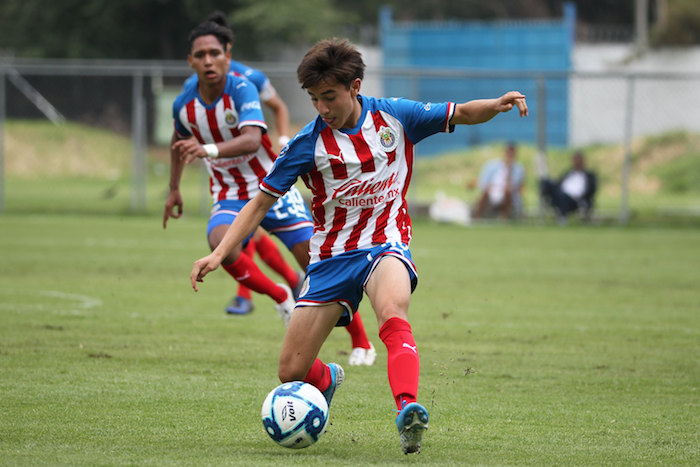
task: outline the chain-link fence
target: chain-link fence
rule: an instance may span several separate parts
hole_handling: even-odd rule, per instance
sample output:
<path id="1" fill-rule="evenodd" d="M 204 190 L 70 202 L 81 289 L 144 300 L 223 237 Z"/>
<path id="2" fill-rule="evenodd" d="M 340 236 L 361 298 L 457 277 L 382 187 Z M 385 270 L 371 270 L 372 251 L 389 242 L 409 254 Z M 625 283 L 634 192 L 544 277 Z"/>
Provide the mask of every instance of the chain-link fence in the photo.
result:
<path id="1" fill-rule="evenodd" d="M 470 90 L 480 90 L 485 79 L 506 90 L 526 89 L 531 113 L 519 134 L 500 126 L 500 116 L 480 128 L 465 128 L 462 133 L 434 138 L 451 138 L 452 146 L 446 149 L 428 139 L 420 144 L 411 202 L 428 204 L 438 190 L 472 203 L 476 194 L 466 189 L 487 157 L 499 157 L 504 142 L 516 139 L 520 144 L 529 182 L 525 202 L 526 214 L 542 215 L 536 180 L 544 174 L 555 176 L 566 168 L 572 149 L 583 149 L 601 181 L 597 212 L 625 223 L 637 213 L 697 216 L 700 210 L 700 109 L 695 103 L 700 101 L 700 73 L 611 72 L 505 72 L 404 69 L 385 69 L 375 66 L 367 72 L 362 93 L 378 96 L 399 96 L 427 102 L 445 100 L 447 95 L 458 101 L 496 95 L 470 95 Z M 168 144 L 172 130 L 171 105 L 190 69 L 182 62 L 60 61 L 5 59 L 0 66 L 0 210 L 39 211 L 48 206 L 53 210 L 118 211 L 140 213 L 159 209 L 167 186 Z M 296 81 L 295 64 L 252 64 L 267 74 L 288 106 L 295 130 L 313 118 L 316 113 Z M 19 122 L 52 122 L 48 143 Z M 63 182 L 73 188 L 82 183 L 99 187 L 88 196 L 71 194 L 62 200 Z M 209 203 L 205 184 L 197 181 L 195 194 L 203 211 Z M 31 187 L 52 185 L 50 200 L 39 193 L 34 201 Z M 106 132 L 92 138 L 85 135 L 85 128 L 98 128 Z M 395 83 L 402 78 L 401 89 L 385 89 L 388 83 Z M 465 158 L 455 154 L 469 150 L 473 157 Z M 118 196 L 108 197 L 115 185 Z M 108 206 L 99 200 L 112 199 Z M 115 134 L 122 139 L 110 142 Z"/>

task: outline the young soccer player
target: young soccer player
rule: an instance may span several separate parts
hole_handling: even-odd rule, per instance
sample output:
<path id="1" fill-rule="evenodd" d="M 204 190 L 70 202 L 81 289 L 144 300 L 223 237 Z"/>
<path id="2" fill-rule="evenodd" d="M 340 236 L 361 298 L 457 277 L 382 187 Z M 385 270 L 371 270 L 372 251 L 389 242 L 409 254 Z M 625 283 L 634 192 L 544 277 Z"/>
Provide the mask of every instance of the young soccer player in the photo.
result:
<path id="1" fill-rule="evenodd" d="M 344 370 L 336 363 L 325 364 L 317 358 L 319 350 L 334 326 L 347 324 L 352 319 L 364 292 L 368 297 L 377 317 L 380 337 L 387 349 L 388 380 L 398 412 L 396 420 L 402 451 L 406 453 L 419 452 L 424 431 L 428 428 L 428 412 L 417 400 L 419 376 L 419 356 L 407 315 L 411 294 L 417 284 L 417 275 L 409 247 L 412 231 L 405 198 L 413 167 L 414 145 L 426 137 L 439 132 L 451 132 L 456 124 L 479 124 L 517 106 L 521 117 L 528 114 L 525 96 L 514 90 L 498 98 L 474 100 L 462 103 L 422 103 L 401 99 L 377 99 L 361 95 L 360 90 L 365 68 L 361 55 L 348 40 L 322 40 L 307 52 L 297 70 L 299 80 L 320 115 L 291 140 L 261 184 L 261 192 L 240 212 L 217 248 L 209 255 L 194 262 L 190 278 L 195 292 L 205 275 L 216 268 L 231 249 L 236 248 L 256 227 L 270 207 L 301 177 L 313 193 L 312 210 L 316 229 L 310 243 L 311 259 L 304 286 L 282 345 L 278 373 L 281 381 L 304 380 L 320 389 L 330 404 L 335 391 L 344 380 Z"/>
<path id="2" fill-rule="evenodd" d="M 190 51 L 188 61 L 198 78 L 185 87 L 173 104 L 175 127 L 171 149 L 171 171 L 170 190 L 164 211 L 163 224 L 165 228 L 168 217 L 180 217 L 182 210 L 182 198 L 178 188 L 183 166 L 196 158 L 202 158 L 210 174 L 210 183 L 214 204 L 207 231 L 207 238 L 212 249 L 216 247 L 239 210 L 259 191 L 259 183 L 270 169 L 276 156 L 269 140 L 257 90 L 247 79 L 229 74 L 231 31 L 212 21 L 204 21 L 190 33 Z M 304 269 L 308 261 L 308 241 L 312 232 L 312 224 L 309 213 L 298 190 L 292 190 L 268 211 L 266 219 L 262 224 L 265 229 L 276 234 L 290 250 Z M 270 296 L 277 304 L 278 311 L 287 324 L 294 306 L 293 292 L 287 284 L 275 284 L 262 272 L 248 255 L 243 255 L 240 246 L 227 254 L 223 268 L 239 282 L 254 291 Z"/>

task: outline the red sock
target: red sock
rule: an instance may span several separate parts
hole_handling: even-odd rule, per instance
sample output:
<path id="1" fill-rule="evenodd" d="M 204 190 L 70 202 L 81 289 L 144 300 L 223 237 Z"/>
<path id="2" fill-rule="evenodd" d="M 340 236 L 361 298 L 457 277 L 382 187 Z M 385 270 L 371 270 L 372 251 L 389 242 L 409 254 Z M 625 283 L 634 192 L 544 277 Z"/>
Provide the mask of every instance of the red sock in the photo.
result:
<path id="1" fill-rule="evenodd" d="M 287 297 L 286 291 L 278 285 L 271 281 L 258 267 L 251 258 L 242 253 L 234 263 L 227 265 L 223 265 L 223 268 L 235 279 L 242 284 L 256 292 L 270 296 L 275 302 L 280 303 L 284 301 Z"/>
<path id="2" fill-rule="evenodd" d="M 239 282 L 239 286 L 236 295 L 238 297 L 240 297 L 250 301 L 252 300 L 252 294 L 250 289 Z"/>
<path id="3" fill-rule="evenodd" d="M 363 323 L 358 310 L 354 315 L 352 320 L 349 325 L 345 327 L 349 333 L 351 337 L 352 344 L 352 348 L 358 348 L 370 349 L 370 343 L 363 325 Z"/>
<path id="4" fill-rule="evenodd" d="M 299 280 L 297 274 L 285 260 L 274 241 L 267 235 L 263 234 L 258 239 L 255 245 L 256 250 L 262 260 L 273 270 L 282 276 L 293 290 L 298 284 Z"/>
<path id="5" fill-rule="evenodd" d="M 322 392 L 326 390 L 330 385 L 332 381 L 330 369 L 320 359 L 316 358 L 311 368 L 305 377 L 303 381 L 311 384 L 317 388 Z"/>
<path id="6" fill-rule="evenodd" d="M 387 369 L 389 383 L 398 408 L 400 411 L 404 402 L 409 403 L 416 401 L 419 378 L 420 361 L 410 324 L 405 320 L 398 318 L 390 318 L 380 329 L 379 336 L 386 346 L 388 354 Z"/>
<path id="7" fill-rule="evenodd" d="M 252 295 L 250 289 L 239 282 L 238 283 L 238 290 L 236 294 L 237 297 L 240 297 L 248 300 L 252 300 Z M 248 256 L 252 259 L 254 258 L 255 248 L 255 243 L 252 237 L 249 241 L 247 246 L 243 249 L 242 254 L 246 254 Z"/>

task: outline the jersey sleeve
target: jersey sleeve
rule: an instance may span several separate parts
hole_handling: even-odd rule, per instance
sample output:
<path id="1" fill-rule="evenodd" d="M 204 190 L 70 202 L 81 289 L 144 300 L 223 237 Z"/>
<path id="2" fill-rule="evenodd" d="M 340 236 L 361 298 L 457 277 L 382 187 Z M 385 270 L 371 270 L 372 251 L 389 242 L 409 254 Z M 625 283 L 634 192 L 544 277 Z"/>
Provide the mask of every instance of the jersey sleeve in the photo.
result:
<path id="1" fill-rule="evenodd" d="M 263 103 L 274 97 L 277 93 L 266 74 L 260 70 L 248 66 L 236 61 L 231 60 L 230 71 L 237 75 L 245 77 L 254 84 L 258 92 L 260 100 Z"/>
<path id="2" fill-rule="evenodd" d="M 280 197 L 290 189 L 295 183 L 298 177 L 311 171 L 314 166 L 315 139 L 307 127 L 300 132 L 284 147 L 275 161 L 272 168 L 260 185 L 260 189 L 270 195 L 276 197 Z"/>
<path id="3" fill-rule="evenodd" d="M 267 126 L 265 122 L 258 94 L 256 89 L 251 82 L 244 78 L 234 77 L 233 82 L 233 96 L 237 111 L 239 115 L 239 122 L 238 129 L 242 128 L 246 126 L 259 126 L 266 132 Z"/>
<path id="4" fill-rule="evenodd" d="M 277 94 L 268 77 L 261 71 L 256 69 L 251 68 L 243 75 L 248 79 L 255 84 L 259 95 L 260 101 L 264 103 L 272 98 Z"/>
<path id="5" fill-rule="evenodd" d="M 191 136 L 191 133 L 181 121 L 180 118 L 180 112 L 184 104 L 185 96 L 184 98 L 184 93 L 177 97 L 173 103 L 173 114 L 174 128 L 178 135 L 184 138 Z"/>
<path id="6" fill-rule="evenodd" d="M 451 102 L 435 103 L 423 103 L 401 98 L 384 100 L 384 104 L 390 108 L 390 112 L 401 121 L 407 135 L 411 142 L 415 144 L 427 137 L 440 132 L 450 132 L 454 131 L 454 125 L 450 125 L 449 122 L 454 114 L 455 110 L 455 104 Z"/>

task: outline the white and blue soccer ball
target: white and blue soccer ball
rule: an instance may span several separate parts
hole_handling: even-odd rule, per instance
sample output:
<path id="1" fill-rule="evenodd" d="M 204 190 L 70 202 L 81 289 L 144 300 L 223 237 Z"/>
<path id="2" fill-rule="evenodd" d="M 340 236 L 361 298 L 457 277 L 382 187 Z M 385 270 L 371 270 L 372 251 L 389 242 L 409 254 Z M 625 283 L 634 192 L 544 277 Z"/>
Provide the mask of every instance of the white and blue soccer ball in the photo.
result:
<path id="1" fill-rule="evenodd" d="M 328 421 L 328 405 L 324 396 L 316 387 L 307 383 L 297 381 L 282 384 L 271 391 L 267 396 L 262 406 L 261 416 L 263 425 L 268 435 L 278 444 L 284 447 L 296 449 L 308 447 L 316 442 L 325 431 Z"/>

